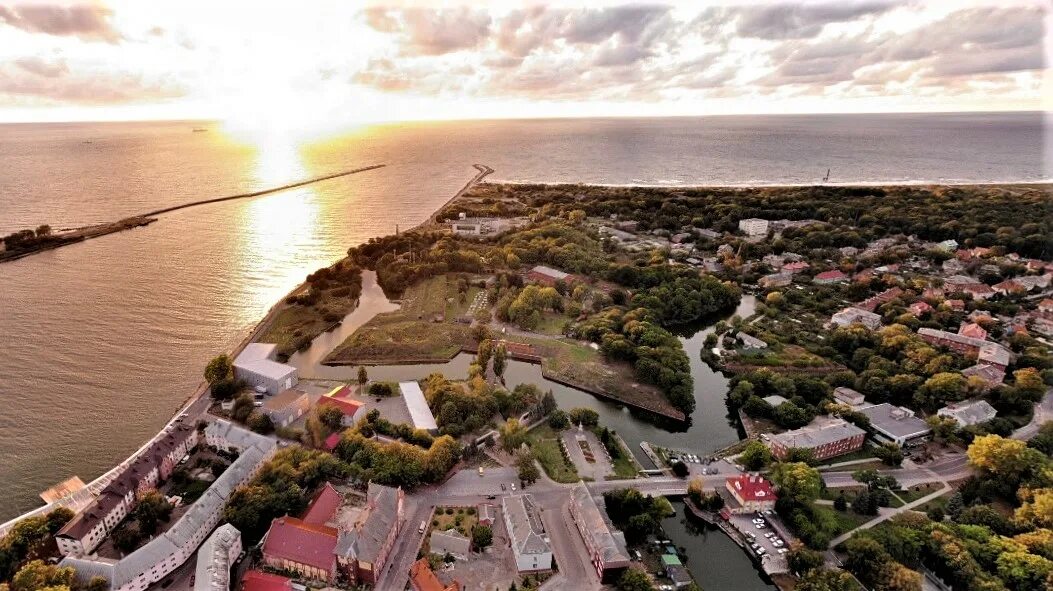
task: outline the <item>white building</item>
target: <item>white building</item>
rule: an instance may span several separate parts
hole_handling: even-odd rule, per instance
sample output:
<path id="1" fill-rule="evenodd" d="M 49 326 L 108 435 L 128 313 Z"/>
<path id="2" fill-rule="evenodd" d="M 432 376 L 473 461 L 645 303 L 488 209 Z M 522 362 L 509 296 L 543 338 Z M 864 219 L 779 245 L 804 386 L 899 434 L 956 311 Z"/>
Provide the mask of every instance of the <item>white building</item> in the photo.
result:
<path id="1" fill-rule="evenodd" d="M 870 429 L 873 433 L 876 440 L 883 443 L 892 443 L 904 447 L 919 443 L 927 439 L 931 435 L 931 430 L 925 421 L 916 416 L 912 410 L 887 403 L 866 407 L 858 410 L 870 419 Z"/>
<path id="2" fill-rule="evenodd" d="M 526 218 L 467 217 L 462 213 L 459 218 L 450 222 L 452 232 L 457 235 L 479 237 L 497 234 L 523 225 L 527 222 Z"/>
<path id="3" fill-rule="evenodd" d="M 758 236 L 767 235 L 769 228 L 769 223 L 767 220 L 755 218 L 746 219 L 740 220 L 738 226 L 740 231 L 741 231 L 748 236 Z"/>
<path id="4" fill-rule="evenodd" d="M 399 387 L 405 404 L 410 415 L 413 426 L 417 429 L 422 429 L 434 434 L 438 432 L 437 424 L 424 395 L 418 383 L 414 381 L 399 382 Z"/>
<path id="5" fill-rule="evenodd" d="M 519 494 L 504 497 L 502 501 L 503 514 L 518 572 L 534 572 L 551 570 L 552 560 L 552 550 L 537 508 L 530 495 Z"/>
<path id="6" fill-rule="evenodd" d="M 458 559 L 467 560 L 471 547 L 471 540 L 453 527 L 445 531 L 435 531 L 431 534 L 429 548 L 431 553 L 442 555 L 449 554 Z"/>
<path id="7" fill-rule="evenodd" d="M 218 527 L 198 550 L 197 557 L 194 591 L 229 591 L 231 568 L 242 550 L 241 535 L 238 529 L 228 523 Z"/>
<path id="8" fill-rule="evenodd" d="M 842 327 L 851 325 L 856 323 L 860 323 L 870 330 L 875 330 L 881 326 L 881 316 L 869 311 L 854 307 L 847 307 L 831 316 L 830 323 L 832 325 Z"/>
<path id="9" fill-rule="evenodd" d="M 265 343 L 249 343 L 233 362 L 235 378 L 244 381 L 251 387 L 261 386 L 266 389 L 267 393 L 273 395 L 293 387 L 298 381 L 297 368 L 274 361 L 277 345 Z"/>
<path id="10" fill-rule="evenodd" d="M 170 529 L 152 539 L 141 547 L 119 560 L 97 557 L 80 557 L 68 556 L 60 562 L 60 567 L 74 567 L 78 581 L 82 586 L 95 577 L 102 577 L 108 582 L 110 591 L 145 591 L 148 587 L 164 578 L 188 560 L 218 524 L 229 496 L 240 486 L 252 478 L 276 450 L 276 443 L 270 439 L 224 421 L 215 421 L 206 427 L 206 441 L 215 442 L 221 447 L 240 451 L 240 455 L 213 483 L 209 488 Z"/>
<path id="11" fill-rule="evenodd" d="M 964 427 L 981 423 L 991 420 L 997 415 L 997 411 L 989 403 L 984 400 L 970 400 L 956 403 L 950 404 L 938 410 L 937 415 L 943 417 L 948 417 L 954 419 L 960 427 Z"/>
<path id="12" fill-rule="evenodd" d="M 299 390 L 290 389 L 281 391 L 278 395 L 265 400 L 260 410 L 271 419 L 274 425 L 278 427 L 285 427 L 294 422 L 308 412 L 310 408 L 310 398 L 306 393 Z"/>

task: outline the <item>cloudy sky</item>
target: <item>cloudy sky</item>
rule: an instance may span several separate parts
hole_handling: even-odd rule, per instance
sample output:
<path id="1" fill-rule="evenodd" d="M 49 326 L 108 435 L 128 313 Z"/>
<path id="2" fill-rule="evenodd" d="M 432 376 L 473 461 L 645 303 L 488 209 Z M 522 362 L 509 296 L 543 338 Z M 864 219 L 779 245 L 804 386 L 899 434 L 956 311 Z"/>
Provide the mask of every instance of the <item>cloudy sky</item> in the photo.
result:
<path id="1" fill-rule="evenodd" d="M 219 118 L 251 125 L 303 126 L 335 121 L 600 115 L 695 115 L 741 113 L 1002 110 L 1051 109 L 1048 30 L 1051 20 L 1044 3 L 1026 0 L 980 1 L 841 0 L 836 2 L 660 3 L 391 2 L 379 4 L 330 0 L 300 2 L 213 0 L 116 0 L 85 2 L 0 0 L 0 121 L 111 120 L 173 118 Z"/>

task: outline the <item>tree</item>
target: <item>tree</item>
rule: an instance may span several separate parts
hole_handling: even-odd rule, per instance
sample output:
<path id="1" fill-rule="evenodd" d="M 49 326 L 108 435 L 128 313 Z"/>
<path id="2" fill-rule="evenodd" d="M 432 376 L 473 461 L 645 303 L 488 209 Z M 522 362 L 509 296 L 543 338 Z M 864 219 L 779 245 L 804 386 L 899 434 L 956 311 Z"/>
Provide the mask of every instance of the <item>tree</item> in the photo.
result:
<path id="1" fill-rule="evenodd" d="M 1043 557 L 1021 551 L 1012 551 L 1003 553 L 997 557 L 997 571 L 999 578 L 1006 582 L 1010 589 L 1022 591 L 1048 591 L 1048 586 L 1053 568 L 1053 561 Z"/>
<path id="2" fill-rule="evenodd" d="M 62 587 L 67 590 L 73 586 L 75 571 L 70 567 L 59 567 L 55 565 L 50 565 L 40 560 L 32 560 L 21 567 L 11 580 L 10 587 L 11 591 L 40 591 L 44 589 Z"/>
<path id="3" fill-rule="evenodd" d="M 792 571 L 802 575 L 823 565 L 825 560 L 823 554 L 815 550 L 810 549 L 799 543 L 793 543 L 790 549 L 786 556 L 789 566 Z"/>
<path id="4" fill-rule="evenodd" d="M 956 490 L 949 498 L 946 507 L 946 512 L 951 518 L 956 520 L 964 510 L 964 502 L 962 494 Z"/>
<path id="5" fill-rule="evenodd" d="M 847 509 L 847 500 L 845 496 L 843 490 L 834 501 L 833 505 L 835 510 L 843 512 Z"/>
<path id="6" fill-rule="evenodd" d="M 170 517 L 173 507 L 161 493 L 155 490 L 151 490 L 141 494 L 133 513 L 141 535 L 151 536 L 156 532 L 158 523 L 162 521 L 167 521 Z"/>
<path id="7" fill-rule="evenodd" d="M 232 379 L 233 375 L 233 365 L 229 356 L 225 354 L 221 354 L 210 360 L 205 369 L 204 376 L 210 386 L 226 380 Z"/>
<path id="8" fill-rule="evenodd" d="M 502 448 L 508 451 L 513 451 L 520 447 L 526 439 L 526 431 L 517 418 L 510 418 L 498 428 L 500 436 Z"/>
<path id="9" fill-rule="evenodd" d="M 253 411 L 254 407 L 254 402 L 251 396 L 243 394 L 235 400 L 231 413 L 231 417 L 236 421 L 241 422 L 245 422 Z"/>
<path id="10" fill-rule="evenodd" d="M 899 446 L 894 443 L 886 443 L 879 446 L 875 449 L 875 456 L 888 466 L 898 466 L 902 464 L 904 457 L 902 450 Z"/>
<path id="11" fill-rule="evenodd" d="M 360 385 L 365 385 L 368 381 L 368 374 L 366 368 L 363 366 L 359 366 L 357 374 L 357 380 Z"/>
<path id="12" fill-rule="evenodd" d="M 671 463 L 672 472 L 677 476 L 682 478 L 686 477 L 689 473 L 689 467 L 682 461 L 678 460 Z"/>
<path id="13" fill-rule="evenodd" d="M 941 442 L 946 442 L 952 439 L 958 431 L 958 422 L 952 418 L 935 415 L 926 418 L 926 422 L 932 430 L 934 440 Z"/>
<path id="14" fill-rule="evenodd" d="M 275 426 L 270 416 L 260 412 L 253 411 L 249 415 L 246 421 L 246 425 L 255 432 L 262 434 L 269 434 L 274 432 Z"/>
<path id="15" fill-rule="evenodd" d="M 739 459 L 743 466 L 750 471 L 757 471 L 762 469 L 768 465 L 772 460 L 772 454 L 770 450 L 766 445 L 759 441 L 754 440 L 749 442 L 740 456 Z"/>
<path id="16" fill-rule="evenodd" d="M 773 467 L 770 475 L 772 480 L 778 487 L 781 496 L 799 503 L 808 503 L 818 498 L 820 494 L 822 480 L 819 471 L 801 462 L 788 463 L 784 462 L 777 464 Z"/>
<path id="17" fill-rule="evenodd" d="M 492 530 L 489 526 L 481 524 L 476 524 L 473 528 L 471 537 L 473 547 L 480 551 L 485 548 L 491 545 L 493 540 L 493 535 Z"/>
<path id="18" fill-rule="evenodd" d="M 501 342 L 496 348 L 493 359 L 493 370 L 496 376 L 502 377 L 506 368 L 507 360 L 507 350 L 505 345 Z"/>
<path id="19" fill-rule="evenodd" d="M 549 426 L 556 430 L 561 430 L 565 429 L 570 425 L 568 416 L 566 412 L 559 409 L 557 409 L 549 415 L 548 422 Z"/>
<path id="20" fill-rule="evenodd" d="M 337 431 L 342 428 L 344 415 L 340 410 L 334 406 L 328 405 L 317 407 L 316 414 L 319 422 L 327 427 L 330 431 Z"/>
<path id="21" fill-rule="evenodd" d="M 129 524 L 114 530 L 111 537 L 115 548 L 124 553 L 129 553 L 137 548 L 142 537 L 137 526 Z"/>
<path id="22" fill-rule="evenodd" d="M 1010 484 L 1016 484 L 1033 467 L 1037 468 L 1043 466 L 1048 460 L 1040 451 L 1026 447 L 1026 442 L 1010 439 L 1005 439 L 997 435 L 986 435 L 975 438 L 967 450 L 967 455 L 971 465 L 994 476 L 1002 478 Z"/>
<path id="23" fill-rule="evenodd" d="M 530 451 L 523 450 L 518 453 L 516 458 L 517 474 L 522 483 L 527 484 L 532 484 L 540 478 L 540 472 L 537 467 L 534 455 Z"/>
<path id="24" fill-rule="evenodd" d="M 104 577 L 98 576 L 93 576 L 88 582 L 85 588 L 85 591 L 109 591 L 109 582 Z"/>
<path id="25" fill-rule="evenodd" d="M 594 410 L 586 408 L 573 408 L 568 412 L 571 423 L 575 425 L 581 425 L 585 427 L 592 427 L 598 425 L 599 419 L 599 414 Z"/>
<path id="26" fill-rule="evenodd" d="M 794 587 L 795 591 L 853 591 L 859 587 L 854 579 L 849 573 L 839 570 L 833 570 L 820 568 L 816 568 L 807 572 L 797 583 Z"/>
<path id="27" fill-rule="evenodd" d="M 618 581 L 617 586 L 619 591 L 654 591 L 654 587 L 648 575 L 641 569 L 631 567 L 626 569 Z"/>

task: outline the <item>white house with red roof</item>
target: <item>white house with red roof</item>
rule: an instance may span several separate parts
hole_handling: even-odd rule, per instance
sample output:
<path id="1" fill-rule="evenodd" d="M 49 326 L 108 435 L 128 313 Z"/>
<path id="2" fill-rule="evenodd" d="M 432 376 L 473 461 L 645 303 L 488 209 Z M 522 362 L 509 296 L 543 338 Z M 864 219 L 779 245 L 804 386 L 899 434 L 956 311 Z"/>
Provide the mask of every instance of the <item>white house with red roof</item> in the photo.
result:
<path id="1" fill-rule="evenodd" d="M 357 421 L 365 415 L 364 407 L 364 402 L 354 398 L 349 386 L 344 385 L 335 388 L 322 396 L 316 404 L 320 407 L 330 406 L 339 410 L 343 414 L 343 418 L 342 422 L 344 426 L 351 426 Z"/>
<path id="2" fill-rule="evenodd" d="M 758 474 L 743 474 L 726 478 L 726 488 L 732 498 L 732 502 L 725 505 L 731 514 L 769 510 L 773 509 L 778 498 L 769 482 Z"/>

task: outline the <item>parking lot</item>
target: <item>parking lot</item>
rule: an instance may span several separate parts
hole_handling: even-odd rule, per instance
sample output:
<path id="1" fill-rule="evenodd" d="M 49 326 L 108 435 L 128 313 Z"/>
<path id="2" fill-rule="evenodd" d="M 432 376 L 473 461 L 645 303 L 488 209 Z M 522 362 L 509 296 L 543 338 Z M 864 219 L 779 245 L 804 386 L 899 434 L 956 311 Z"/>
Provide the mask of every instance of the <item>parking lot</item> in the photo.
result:
<path id="1" fill-rule="evenodd" d="M 741 472 L 734 463 L 726 459 L 722 459 L 714 461 L 708 462 L 705 457 L 690 453 L 682 452 L 684 453 L 672 453 L 670 460 L 678 459 L 688 466 L 689 470 L 689 476 L 721 474 L 733 475 Z"/>
<path id="2" fill-rule="evenodd" d="M 581 476 L 601 481 L 615 473 L 607 451 L 594 433 L 588 430 L 579 431 L 576 427 L 562 432 L 561 436 L 570 458 L 578 472 Z M 585 450 L 590 454 L 587 458 Z"/>
<path id="3" fill-rule="evenodd" d="M 773 523 L 777 518 L 773 511 L 769 511 L 764 514 L 752 513 L 732 515 L 730 521 L 732 525 L 750 539 L 749 551 L 760 557 L 765 564 L 767 572 L 779 572 L 787 569 L 785 556 L 792 540 L 780 523 Z"/>

